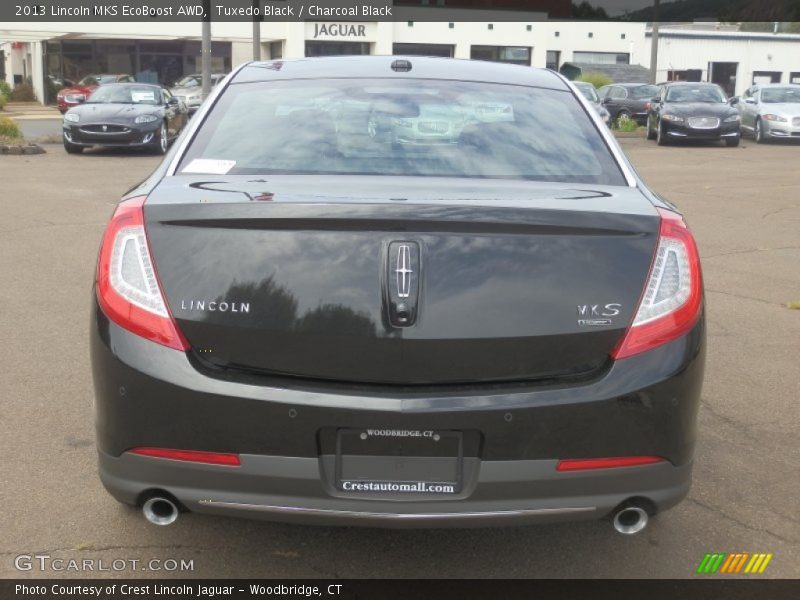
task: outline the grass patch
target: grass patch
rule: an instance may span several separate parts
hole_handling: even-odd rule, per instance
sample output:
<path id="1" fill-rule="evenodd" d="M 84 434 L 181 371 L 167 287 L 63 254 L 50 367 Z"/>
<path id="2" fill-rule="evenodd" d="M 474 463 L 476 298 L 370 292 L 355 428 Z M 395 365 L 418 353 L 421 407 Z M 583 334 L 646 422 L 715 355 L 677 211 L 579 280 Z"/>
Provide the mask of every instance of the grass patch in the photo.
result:
<path id="1" fill-rule="evenodd" d="M 614 129 L 621 132 L 635 132 L 643 128 L 635 121 L 626 116 L 624 116 L 617 119 L 613 124 Z"/>

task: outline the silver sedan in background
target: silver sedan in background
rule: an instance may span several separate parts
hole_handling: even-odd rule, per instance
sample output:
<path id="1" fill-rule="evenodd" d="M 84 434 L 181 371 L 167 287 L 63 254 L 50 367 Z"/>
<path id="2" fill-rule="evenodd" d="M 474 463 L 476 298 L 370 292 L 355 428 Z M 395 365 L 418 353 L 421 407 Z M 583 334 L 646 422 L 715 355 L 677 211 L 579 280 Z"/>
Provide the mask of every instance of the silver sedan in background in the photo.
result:
<path id="1" fill-rule="evenodd" d="M 604 122 L 606 125 L 610 125 L 611 117 L 609 112 L 601 103 L 597 92 L 594 86 L 590 83 L 578 81 L 574 81 L 572 82 L 581 94 L 591 103 L 593 108 Z"/>
<path id="2" fill-rule="evenodd" d="M 740 113 L 742 130 L 752 135 L 758 144 L 772 139 L 783 139 L 792 138 L 800 140 L 800 84 L 757 84 L 746 90 L 737 105 Z"/>
<path id="3" fill-rule="evenodd" d="M 190 74 L 177 81 L 170 91 L 172 95 L 183 101 L 189 110 L 191 115 L 198 109 L 202 102 L 202 74 Z M 211 88 L 213 88 L 225 77 L 225 73 L 215 73 L 211 75 Z"/>

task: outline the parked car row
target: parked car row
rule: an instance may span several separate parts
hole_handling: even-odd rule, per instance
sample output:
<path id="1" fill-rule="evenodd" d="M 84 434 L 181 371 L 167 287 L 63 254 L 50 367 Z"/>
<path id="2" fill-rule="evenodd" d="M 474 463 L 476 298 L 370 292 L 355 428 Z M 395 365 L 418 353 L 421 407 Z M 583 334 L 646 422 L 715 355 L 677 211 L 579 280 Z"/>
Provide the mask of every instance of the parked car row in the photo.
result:
<path id="1" fill-rule="evenodd" d="M 59 110 L 63 114 L 71 108 L 85 102 L 95 89 L 102 85 L 113 83 L 133 83 L 137 80 L 130 74 L 90 74 L 80 80 L 77 84 L 63 80 L 51 79 L 55 82 L 69 84 L 68 86 L 58 91 L 56 98 Z M 185 103 L 191 112 L 195 112 L 202 102 L 202 74 L 191 74 L 182 78 L 169 88 L 171 93 Z M 211 87 L 216 86 L 224 77 L 225 73 L 213 73 L 211 77 Z"/>
<path id="2" fill-rule="evenodd" d="M 711 83 L 670 82 L 659 85 L 657 94 L 649 104 L 647 123 L 647 138 L 663 145 L 670 142 L 693 139 L 700 140 L 724 141 L 728 146 L 737 146 L 743 134 L 748 133 L 758 143 L 773 139 L 800 138 L 800 84 L 757 84 L 748 89 L 741 98 L 736 97 L 728 98 L 718 85 Z"/>
<path id="3" fill-rule="evenodd" d="M 132 75 L 122 74 L 87 75 L 77 84 L 59 91 L 57 98 L 59 110 L 64 114 L 63 129 L 63 143 L 67 153 L 79 153 L 90 146 L 119 147 L 148 147 L 160 155 L 165 153 L 171 141 L 179 135 L 189 118 L 202 104 L 202 75 L 195 74 L 184 77 L 171 89 L 154 84 L 136 82 Z M 224 78 L 225 74 L 212 74 L 211 78 L 212 88 Z"/>

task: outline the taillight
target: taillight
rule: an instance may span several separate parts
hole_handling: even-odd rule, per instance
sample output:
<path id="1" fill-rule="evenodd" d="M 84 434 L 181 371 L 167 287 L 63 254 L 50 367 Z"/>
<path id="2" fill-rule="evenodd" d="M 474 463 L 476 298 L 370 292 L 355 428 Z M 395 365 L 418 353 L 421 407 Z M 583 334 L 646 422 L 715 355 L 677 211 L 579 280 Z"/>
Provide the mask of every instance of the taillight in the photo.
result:
<path id="1" fill-rule="evenodd" d="M 145 197 L 136 197 L 120 203 L 105 231 L 97 267 L 96 288 L 98 301 L 102 310 L 112 321 L 135 334 L 168 347 L 180 350 L 188 350 L 189 345 L 178 329 L 170 313 L 161 290 L 149 249 L 144 223 L 143 208 Z"/>
<path id="2" fill-rule="evenodd" d="M 623 359 L 667 343 L 687 333 L 696 323 L 700 315 L 702 304 L 702 278 L 698 252 L 694 239 L 681 216 L 668 210 L 658 209 L 661 217 L 659 241 L 650 271 L 649 278 L 632 324 L 621 341 L 610 355 L 615 359 Z"/>

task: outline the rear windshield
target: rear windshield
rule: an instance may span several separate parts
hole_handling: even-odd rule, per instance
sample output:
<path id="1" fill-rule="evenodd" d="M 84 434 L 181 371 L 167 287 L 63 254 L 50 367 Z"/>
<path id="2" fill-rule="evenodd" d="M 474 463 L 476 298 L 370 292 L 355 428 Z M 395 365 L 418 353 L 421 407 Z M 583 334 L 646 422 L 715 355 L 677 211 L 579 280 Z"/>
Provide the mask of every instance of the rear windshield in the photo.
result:
<path id="1" fill-rule="evenodd" d="M 648 100 L 656 96 L 658 92 L 658 87 L 651 85 L 644 85 L 636 87 L 629 88 L 628 92 L 630 97 L 634 99 L 646 99 Z"/>
<path id="2" fill-rule="evenodd" d="M 431 80 L 332 79 L 230 85 L 202 126 L 177 171 L 241 174 L 345 174 L 501 178 L 625 185 L 617 163 L 590 119 L 571 92 L 516 86 Z"/>

